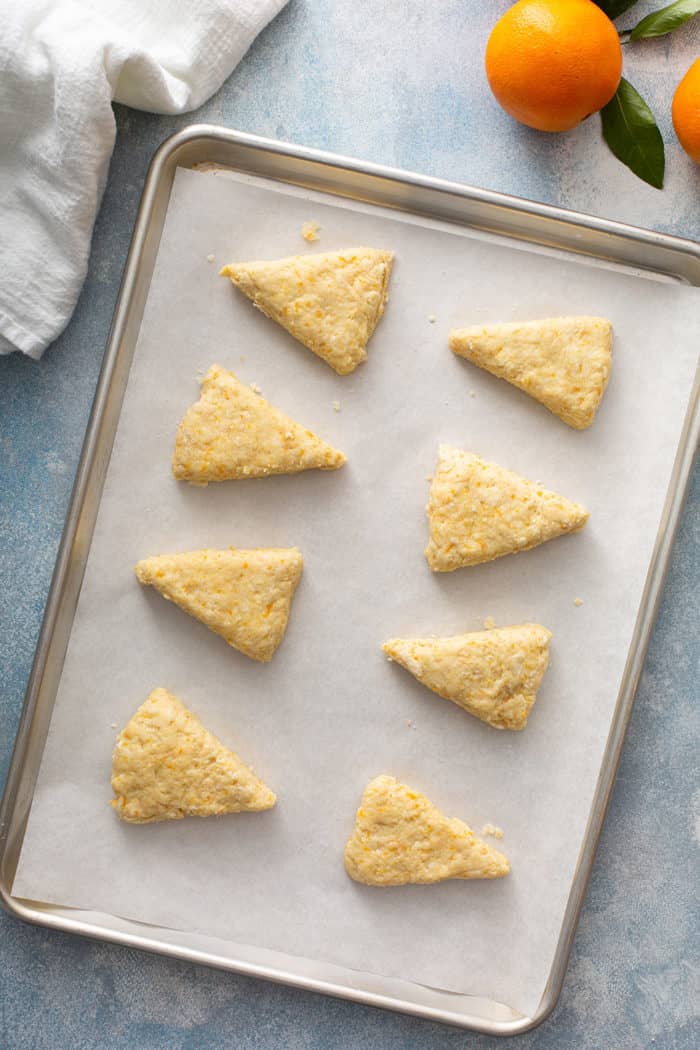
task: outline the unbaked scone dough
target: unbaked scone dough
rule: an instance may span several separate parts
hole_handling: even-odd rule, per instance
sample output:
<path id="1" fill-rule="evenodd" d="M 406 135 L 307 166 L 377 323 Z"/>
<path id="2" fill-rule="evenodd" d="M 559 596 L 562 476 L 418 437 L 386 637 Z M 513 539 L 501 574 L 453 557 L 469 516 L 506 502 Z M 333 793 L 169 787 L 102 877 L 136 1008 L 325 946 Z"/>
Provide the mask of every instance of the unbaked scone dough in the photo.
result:
<path id="1" fill-rule="evenodd" d="M 485 461 L 474 454 L 443 444 L 439 450 L 438 465 L 432 481 L 427 509 L 430 528 L 430 539 L 425 552 L 428 563 L 433 571 L 444 572 L 489 561 L 505 555 L 529 549 L 553 538 L 582 529 L 590 515 L 585 508 L 507 469 Z"/>
<path id="2" fill-rule="evenodd" d="M 273 474 L 295 473 L 315 468 L 327 470 L 340 468 L 345 463 L 345 456 L 279 410 L 238 380 L 234 374 L 212 364 L 203 380 L 200 399 L 188 409 L 178 428 L 172 462 L 173 473 L 176 479 L 204 486 L 211 481 L 257 478 Z"/>
<path id="3" fill-rule="evenodd" d="M 518 730 L 524 729 L 548 663 L 551 632 L 539 624 L 526 623 L 521 625 L 504 627 L 447 637 L 408 639 L 395 638 L 386 642 L 382 648 L 390 659 L 400 664 L 420 682 L 440 696 L 452 701 L 481 720 L 496 728 Z"/>
<path id="4" fill-rule="evenodd" d="M 382 775 L 371 781 L 366 787 L 356 817 L 355 829 L 345 848 L 345 865 L 348 875 L 356 881 L 372 886 L 394 886 L 409 883 L 432 883 L 448 879 L 498 878 L 509 874 L 510 866 L 505 856 L 475 836 L 471 829 L 459 819 L 445 817 L 426 797 L 390 776 Z"/>
<path id="5" fill-rule="evenodd" d="M 516 386 L 539 401 L 571 427 L 584 429 L 591 425 L 607 385 L 610 374 L 613 336 L 611 322 L 601 317 L 575 316 L 516 323 L 507 323 L 461 328 L 450 333 L 449 344 L 453 352 Z"/>
<path id="6" fill-rule="evenodd" d="M 348 374 L 367 358 L 366 346 L 384 310 L 387 299 L 387 289 L 394 253 L 361 246 L 355 250 L 317 253 L 274 260 L 234 263 L 224 267 L 219 273 L 229 278 L 262 312 L 282 326 L 296 339 L 324 360 L 340 375 Z"/>
<path id="7" fill-rule="evenodd" d="M 158 555 L 139 561 L 134 570 L 141 583 L 155 587 L 160 594 L 203 623 L 231 645 L 252 659 L 265 662 L 270 660 L 281 641 L 287 625 L 292 598 L 302 572 L 303 562 L 301 553 L 295 548 L 231 549 L 225 550 L 206 549 L 176 554 Z"/>
<path id="8" fill-rule="evenodd" d="M 228 813 L 265 810 L 275 806 L 276 796 L 237 756 L 206 730 L 200 721 L 173 695 L 161 688 L 153 691 L 119 735 L 113 755 L 111 784 L 116 796 L 111 803 L 120 819 L 133 823 L 144 823 L 180 819 L 187 816 L 203 817 Z"/>

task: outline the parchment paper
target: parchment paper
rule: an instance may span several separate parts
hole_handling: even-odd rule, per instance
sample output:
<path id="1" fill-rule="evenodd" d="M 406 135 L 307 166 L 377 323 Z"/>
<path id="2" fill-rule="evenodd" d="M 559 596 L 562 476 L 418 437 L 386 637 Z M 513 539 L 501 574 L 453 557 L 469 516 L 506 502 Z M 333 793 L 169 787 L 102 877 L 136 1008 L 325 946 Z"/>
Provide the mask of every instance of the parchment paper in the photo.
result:
<path id="1" fill-rule="evenodd" d="M 181 170 L 177 174 L 14 888 L 16 896 L 100 911 L 496 1000 L 531 1016 L 544 991 L 592 799 L 695 369 L 699 333 L 697 292 L 669 282 L 544 254 L 447 227 L 244 179 Z M 120 824 L 108 805 L 111 754 L 117 731 L 156 685 L 171 689 L 275 789 L 280 802 L 268 813 L 138 827 Z M 363 244 L 396 251 L 389 306 L 370 346 L 369 362 L 342 378 L 252 308 L 216 271 L 225 262 Z M 440 441 L 468 448 L 589 506 L 592 518 L 583 532 L 477 568 L 433 576 L 422 557 L 428 533 L 424 507 Z M 365 782 L 383 771 L 403 779 L 478 831 L 486 821 L 501 826 L 513 873 L 504 880 L 382 890 L 355 885 L 343 872 L 342 853 Z M 196 488 L 174 482 L 169 465 L 176 423 L 199 394 L 195 378 L 215 361 L 260 386 L 265 397 L 348 454 L 345 469 Z M 131 566 L 149 554 L 224 546 L 299 545 L 306 562 L 285 638 L 271 665 L 256 665 L 135 579 Z M 447 330 L 461 324 L 564 314 L 608 315 L 616 329 L 612 380 L 592 430 L 576 433 L 527 396 L 450 354 Z M 486 616 L 503 625 L 535 619 L 553 630 L 551 662 L 526 732 L 497 732 L 421 687 L 380 652 L 385 638 L 478 629 Z M 321 241 L 307 246 L 299 232 L 309 218 L 321 222 Z"/>

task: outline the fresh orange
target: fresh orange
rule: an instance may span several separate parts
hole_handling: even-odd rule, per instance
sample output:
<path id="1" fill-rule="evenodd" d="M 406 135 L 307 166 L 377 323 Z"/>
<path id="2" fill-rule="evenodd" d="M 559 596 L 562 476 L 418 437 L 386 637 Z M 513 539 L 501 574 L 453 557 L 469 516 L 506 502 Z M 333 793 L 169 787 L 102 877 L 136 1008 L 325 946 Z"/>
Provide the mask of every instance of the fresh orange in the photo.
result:
<path id="1" fill-rule="evenodd" d="M 691 66 L 679 83 L 674 96 L 672 107 L 672 119 L 677 136 L 683 148 L 695 162 L 700 163 L 700 57 Z"/>
<path id="2" fill-rule="evenodd" d="M 621 78 L 622 54 L 618 33 L 607 15 L 590 0 L 518 0 L 494 26 L 487 45 L 485 57 L 486 71 L 490 86 L 498 102 L 515 119 L 538 130 L 554 132 L 568 130 L 608 103 L 615 93 Z"/>

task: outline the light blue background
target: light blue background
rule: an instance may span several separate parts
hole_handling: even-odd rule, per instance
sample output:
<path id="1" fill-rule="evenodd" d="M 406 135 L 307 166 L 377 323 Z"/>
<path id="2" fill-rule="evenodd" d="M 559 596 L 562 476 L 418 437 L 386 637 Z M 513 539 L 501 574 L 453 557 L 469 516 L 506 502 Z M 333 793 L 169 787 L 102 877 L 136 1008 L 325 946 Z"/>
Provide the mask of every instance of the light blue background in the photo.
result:
<path id="1" fill-rule="evenodd" d="M 173 119 L 118 109 L 118 137 L 105 198 L 96 226 L 88 279 L 72 323 L 39 364 L 15 355 L 0 362 L 0 780 L 4 778 L 144 175 L 155 148 L 166 136 L 196 119 L 445 177 L 700 239 L 700 170 L 680 151 L 670 124 L 673 85 L 700 51 L 700 28 L 694 23 L 670 38 L 625 47 L 625 71 L 656 112 L 667 146 L 667 182 L 662 194 L 645 186 L 619 165 L 601 143 L 597 117 L 565 136 L 543 136 L 514 124 L 491 100 L 482 70 L 482 54 L 490 26 L 507 2 L 390 0 L 291 0 L 216 97 L 194 115 Z M 546 1026 L 518 1041 L 523 1046 L 570 1048 L 691 1048 L 698 1042 L 697 846 L 700 835 L 700 784 L 697 777 L 699 656 L 697 607 L 700 473 L 696 471 L 629 730 L 622 764 L 560 1003 Z M 477 1049 L 495 1043 L 485 1037 L 285 988 L 24 926 L 2 914 L 0 920 L 0 1050 L 108 1048 L 329 1048 L 371 1045 L 378 1050 L 404 1047 Z M 641 4 L 619 24 L 629 25 L 656 4 Z M 658 347 L 660 359 L 674 347 Z"/>

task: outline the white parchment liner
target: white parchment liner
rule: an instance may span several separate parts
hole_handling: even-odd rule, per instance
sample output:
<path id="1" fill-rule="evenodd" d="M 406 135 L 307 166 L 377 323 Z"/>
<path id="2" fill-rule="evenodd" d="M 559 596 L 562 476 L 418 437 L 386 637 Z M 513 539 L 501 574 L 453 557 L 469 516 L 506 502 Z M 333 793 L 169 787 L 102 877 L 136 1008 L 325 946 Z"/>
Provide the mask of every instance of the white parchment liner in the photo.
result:
<path id="1" fill-rule="evenodd" d="M 632 272 L 572 261 L 378 209 L 363 208 L 261 182 L 180 170 L 176 178 L 13 893 L 18 896 L 104 912 L 496 1000 L 532 1015 L 544 991 L 591 803 L 695 370 L 699 332 L 697 291 Z M 110 762 L 116 732 L 156 685 L 171 689 L 272 786 L 280 800 L 272 812 L 140 827 L 120 824 L 108 806 Z M 365 244 L 396 251 L 389 306 L 369 348 L 369 362 L 342 378 L 257 312 L 216 271 L 225 262 Z M 431 575 L 422 554 L 428 536 L 424 507 L 440 441 L 471 449 L 589 506 L 592 518 L 584 531 L 517 556 L 447 575 Z M 379 890 L 356 885 L 345 876 L 341 856 L 364 784 L 380 771 L 399 776 L 478 830 L 487 821 L 501 826 L 513 873 L 505 880 Z M 265 397 L 348 454 L 344 470 L 192 488 L 173 481 L 169 466 L 175 427 L 198 393 L 195 378 L 215 361 L 260 386 Z M 132 565 L 149 554 L 225 546 L 298 545 L 306 561 L 286 637 L 270 665 L 255 664 L 134 579 Z M 576 433 L 522 393 L 454 357 L 447 348 L 447 331 L 454 325 L 566 314 L 607 315 L 616 329 L 612 380 L 592 430 Z M 538 620 L 553 630 L 551 663 L 525 733 L 497 732 L 424 689 L 380 652 L 387 636 L 473 631 L 490 615 L 499 625 Z M 309 218 L 321 222 L 321 241 L 307 246 L 299 231 Z"/>

